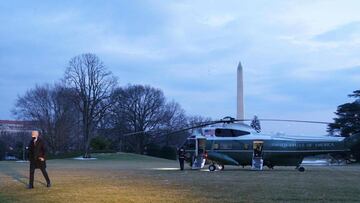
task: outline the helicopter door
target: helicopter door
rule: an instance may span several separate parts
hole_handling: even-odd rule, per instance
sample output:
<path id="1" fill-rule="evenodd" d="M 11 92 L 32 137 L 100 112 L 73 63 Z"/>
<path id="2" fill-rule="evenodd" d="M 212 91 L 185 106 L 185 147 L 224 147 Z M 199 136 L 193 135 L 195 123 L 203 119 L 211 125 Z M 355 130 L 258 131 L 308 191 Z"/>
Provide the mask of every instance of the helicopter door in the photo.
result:
<path id="1" fill-rule="evenodd" d="M 197 137 L 199 138 L 196 138 L 196 144 L 195 155 L 193 164 L 192 169 L 200 169 L 204 167 L 205 163 L 205 152 L 206 142 L 206 138 L 201 137 Z"/>
<path id="2" fill-rule="evenodd" d="M 257 170 L 262 170 L 263 166 L 263 157 L 262 159 L 263 151 L 263 141 L 254 141 L 253 144 L 253 152 L 252 165 L 252 169 Z"/>

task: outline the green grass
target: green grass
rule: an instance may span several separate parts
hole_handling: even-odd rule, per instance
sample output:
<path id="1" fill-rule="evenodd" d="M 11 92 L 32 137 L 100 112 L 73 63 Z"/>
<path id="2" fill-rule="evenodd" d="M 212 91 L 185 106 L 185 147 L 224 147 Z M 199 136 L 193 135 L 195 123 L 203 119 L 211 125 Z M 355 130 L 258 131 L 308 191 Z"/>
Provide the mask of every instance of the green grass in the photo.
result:
<path id="1" fill-rule="evenodd" d="M 184 171 L 174 170 L 178 166 L 177 162 L 158 158 L 122 153 L 116 154 L 93 154 L 99 160 L 87 161 L 81 161 L 69 159 L 53 160 L 48 161 L 48 171 L 53 183 L 53 187 L 47 189 L 40 171 L 36 170 L 35 179 L 35 188 L 31 190 L 25 188 L 28 181 L 28 163 L 6 162 L 0 162 L 0 202 L 360 202 L 360 165 L 321 167 L 308 167 L 304 173 L 297 172 L 293 167 L 278 167 L 273 170 L 252 171 L 248 168 L 226 167 L 225 171 L 209 172 L 205 170 L 195 171 L 188 169 Z"/>
<path id="2" fill-rule="evenodd" d="M 99 154 L 94 154 L 91 156 L 100 160 L 109 160 L 128 161 L 137 161 L 135 162 L 142 161 L 150 162 L 152 161 L 161 162 L 165 162 L 169 161 L 165 159 L 160 159 L 155 157 L 139 155 L 138 154 L 124 153 L 111 153 L 113 154 L 97 153 Z"/>

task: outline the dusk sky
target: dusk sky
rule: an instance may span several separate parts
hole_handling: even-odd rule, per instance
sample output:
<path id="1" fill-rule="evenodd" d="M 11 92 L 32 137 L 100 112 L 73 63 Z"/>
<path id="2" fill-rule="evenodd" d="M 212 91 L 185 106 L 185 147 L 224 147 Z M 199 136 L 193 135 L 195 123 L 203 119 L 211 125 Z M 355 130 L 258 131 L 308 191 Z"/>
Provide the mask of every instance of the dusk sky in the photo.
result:
<path id="1" fill-rule="evenodd" d="M 324 121 L 331 121 L 338 105 L 351 101 L 347 95 L 360 88 L 360 1 L 255 1 L 164 1 L 37 1 L 14 1 L 0 1 L 0 107 L 0 119 L 15 119 L 11 113 L 18 95 L 22 95 L 37 84 L 53 83 L 62 78 L 69 60 L 76 55 L 89 52 L 97 55 L 119 80 L 119 85 L 134 84 L 147 84 L 163 90 L 166 97 L 179 103 L 188 115 L 200 115 L 216 119 L 236 115 L 236 75 L 237 65 L 241 61 L 244 71 L 245 118 L 251 118 L 255 115 L 262 118 L 298 119 Z M 326 126 L 289 124 L 268 124 L 268 130 L 304 134 L 324 134 Z"/>

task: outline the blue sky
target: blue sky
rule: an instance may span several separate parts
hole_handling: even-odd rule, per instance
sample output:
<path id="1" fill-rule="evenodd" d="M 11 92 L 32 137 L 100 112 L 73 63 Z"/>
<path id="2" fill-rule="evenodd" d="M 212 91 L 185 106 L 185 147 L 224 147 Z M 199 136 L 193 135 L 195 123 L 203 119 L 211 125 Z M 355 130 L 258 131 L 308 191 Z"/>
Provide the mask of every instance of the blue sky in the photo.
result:
<path id="1" fill-rule="evenodd" d="M 356 1 L 270 1 L 168 1 L 37 1 L 0 1 L 0 114 L 0 119 L 14 119 L 10 112 L 17 98 L 36 84 L 52 83 L 57 81 L 62 77 L 70 57 L 89 52 L 97 54 L 105 64 L 119 79 L 119 85 L 134 84 L 147 84 L 162 89 L 167 97 L 180 103 L 189 115 L 209 116 L 215 119 L 236 114 L 236 69 L 240 60 L 244 68 L 245 110 L 246 117 L 274 118 L 331 121 L 338 105 L 350 101 L 346 96 L 354 90 L 360 89 L 360 3 Z M 272 131 L 308 134 L 324 132 L 325 126 L 278 124 L 264 124 Z"/>

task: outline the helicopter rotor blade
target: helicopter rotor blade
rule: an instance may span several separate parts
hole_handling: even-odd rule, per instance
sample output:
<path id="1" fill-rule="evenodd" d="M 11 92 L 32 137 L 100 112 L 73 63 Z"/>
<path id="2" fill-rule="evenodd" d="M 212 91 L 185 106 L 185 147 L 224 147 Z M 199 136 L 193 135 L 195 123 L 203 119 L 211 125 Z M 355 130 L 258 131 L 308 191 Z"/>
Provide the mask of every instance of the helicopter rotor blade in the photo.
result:
<path id="1" fill-rule="evenodd" d="M 178 130 L 168 133 L 165 133 L 168 135 L 175 134 L 189 130 L 203 127 L 210 125 L 217 124 L 217 123 L 221 123 L 223 121 L 214 121 L 210 122 L 206 122 L 202 124 L 198 125 L 196 125 L 189 127 Z"/>
<path id="2" fill-rule="evenodd" d="M 175 134 L 189 130 L 204 127 L 215 124 L 222 123 L 231 123 L 248 121 L 252 121 L 254 119 L 235 119 L 231 117 L 225 117 L 222 119 L 213 121 L 203 122 L 196 123 L 196 124 L 189 127 L 187 127 L 177 130 L 167 133 L 161 133 L 164 135 L 170 135 Z M 304 123 L 323 124 L 330 124 L 330 122 L 316 121 L 301 120 L 283 119 L 274 119 L 270 118 L 268 119 L 258 119 L 259 121 L 274 122 L 287 122 Z M 160 130 L 158 129 L 156 130 L 150 130 L 140 131 L 129 133 L 123 134 L 123 136 L 138 135 L 136 134 L 147 133 L 156 132 Z"/>
<path id="3" fill-rule="evenodd" d="M 259 121 L 263 121 L 278 122 L 289 122 L 304 123 L 322 124 L 330 124 L 330 122 L 316 121 L 300 120 L 284 119 L 258 119 Z"/>
<path id="4" fill-rule="evenodd" d="M 197 128 L 203 127 L 214 124 L 224 122 L 220 120 L 217 121 L 200 122 L 192 126 L 173 131 L 169 133 L 163 133 L 166 134 L 174 134 L 185 131 Z M 150 130 L 140 131 L 128 133 L 122 134 L 124 136 L 136 135 L 138 134 L 154 132 L 159 131 L 159 129 L 155 130 Z"/>

